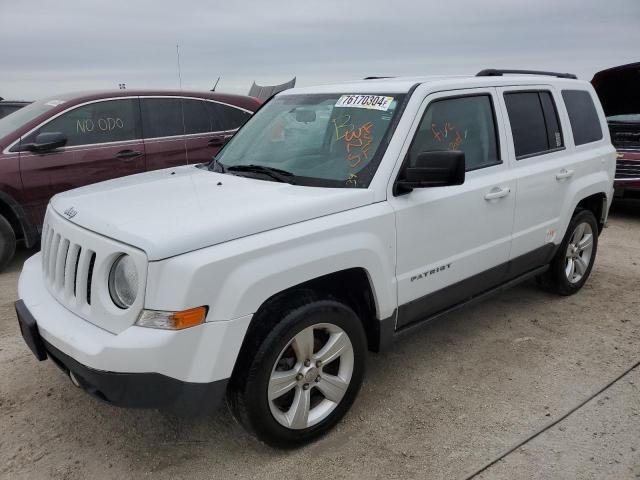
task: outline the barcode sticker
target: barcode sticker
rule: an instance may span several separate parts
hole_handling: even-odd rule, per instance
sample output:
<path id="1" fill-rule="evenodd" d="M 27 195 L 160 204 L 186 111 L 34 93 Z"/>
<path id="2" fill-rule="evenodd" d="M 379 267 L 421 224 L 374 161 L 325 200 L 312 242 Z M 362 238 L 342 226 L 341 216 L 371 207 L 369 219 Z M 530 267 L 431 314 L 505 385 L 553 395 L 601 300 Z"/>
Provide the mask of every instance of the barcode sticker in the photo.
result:
<path id="1" fill-rule="evenodd" d="M 389 96 L 369 95 L 357 95 L 342 95 L 338 100 L 334 107 L 344 107 L 359 108 L 372 109 L 386 111 L 389 109 L 394 98 Z"/>

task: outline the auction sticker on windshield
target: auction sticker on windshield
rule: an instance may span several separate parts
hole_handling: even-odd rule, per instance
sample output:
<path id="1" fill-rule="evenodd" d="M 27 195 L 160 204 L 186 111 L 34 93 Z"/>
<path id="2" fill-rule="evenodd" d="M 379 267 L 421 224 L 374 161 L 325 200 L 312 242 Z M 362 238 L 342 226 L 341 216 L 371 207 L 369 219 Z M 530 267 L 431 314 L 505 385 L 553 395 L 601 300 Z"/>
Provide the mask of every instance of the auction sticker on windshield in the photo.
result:
<path id="1" fill-rule="evenodd" d="M 370 95 L 342 95 L 338 100 L 334 107 L 342 107 L 361 108 L 387 111 L 393 101 L 393 97 L 388 96 Z"/>

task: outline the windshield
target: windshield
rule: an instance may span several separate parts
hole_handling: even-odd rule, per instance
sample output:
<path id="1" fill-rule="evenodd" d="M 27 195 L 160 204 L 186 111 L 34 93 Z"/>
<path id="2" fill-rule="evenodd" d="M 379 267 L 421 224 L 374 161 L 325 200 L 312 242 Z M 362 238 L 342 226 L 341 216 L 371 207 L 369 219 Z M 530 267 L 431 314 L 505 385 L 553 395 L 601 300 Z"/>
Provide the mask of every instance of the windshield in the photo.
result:
<path id="1" fill-rule="evenodd" d="M 59 105 L 61 101 L 57 100 L 45 100 L 32 103 L 0 119 L 0 139 L 11 133 L 49 110 Z"/>
<path id="2" fill-rule="evenodd" d="M 607 121 L 611 122 L 632 123 L 640 123 L 640 113 L 635 114 L 625 114 L 609 116 L 607 117 Z"/>
<path id="3" fill-rule="evenodd" d="M 385 139 L 404 96 L 396 94 L 343 94 L 284 95 L 273 99 L 255 114 L 239 131 L 217 156 L 216 161 L 224 169 L 234 173 L 240 171 L 237 167 L 250 165 L 275 169 L 291 174 L 292 183 L 306 185 L 336 187 L 367 188 L 384 153 Z M 252 174 L 261 178 L 270 179 L 254 170 Z"/>

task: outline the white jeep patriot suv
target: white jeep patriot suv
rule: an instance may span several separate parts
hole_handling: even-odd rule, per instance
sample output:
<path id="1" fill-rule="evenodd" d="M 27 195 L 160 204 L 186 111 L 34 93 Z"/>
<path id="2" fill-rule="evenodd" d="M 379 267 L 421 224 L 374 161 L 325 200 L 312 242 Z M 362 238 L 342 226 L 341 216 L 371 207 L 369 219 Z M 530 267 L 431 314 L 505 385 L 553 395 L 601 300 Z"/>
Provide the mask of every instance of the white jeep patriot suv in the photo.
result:
<path id="1" fill-rule="evenodd" d="M 269 100 L 208 165 L 194 165 L 131 176 L 66 192 L 51 199 L 43 228 L 41 252 L 26 261 L 19 283 L 18 319 L 24 339 L 40 361 L 48 358 L 68 373 L 73 383 L 100 399 L 118 406 L 169 408 L 182 413 L 207 412 L 225 396 L 235 416 L 247 429 L 272 446 L 290 447 L 315 438 L 334 426 L 352 405 L 362 382 L 367 350 L 377 351 L 390 345 L 396 338 L 456 308 L 535 276 L 544 287 L 563 295 L 575 294 L 588 279 L 611 201 L 616 157 L 602 109 L 590 84 L 567 74 L 521 71 L 487 70 L 470 77 L 372 78 L 357 82 L 288 90 Z"/>

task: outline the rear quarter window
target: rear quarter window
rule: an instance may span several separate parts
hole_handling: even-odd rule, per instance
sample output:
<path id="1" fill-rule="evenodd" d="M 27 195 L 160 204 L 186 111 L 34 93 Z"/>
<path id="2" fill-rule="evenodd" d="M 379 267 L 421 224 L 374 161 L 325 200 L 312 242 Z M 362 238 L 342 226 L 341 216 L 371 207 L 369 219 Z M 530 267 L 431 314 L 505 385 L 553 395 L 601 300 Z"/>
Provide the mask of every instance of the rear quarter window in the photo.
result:
<path id="1" fill-rule="evenodd" d="M 562 95 L 569 117 L 575 145 L 577 146 L 601 140 L 603 136 L 599 118 L 592 98 L 588 91 L 580 90 L 563 90 Z"/>

